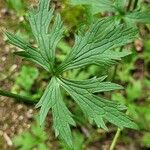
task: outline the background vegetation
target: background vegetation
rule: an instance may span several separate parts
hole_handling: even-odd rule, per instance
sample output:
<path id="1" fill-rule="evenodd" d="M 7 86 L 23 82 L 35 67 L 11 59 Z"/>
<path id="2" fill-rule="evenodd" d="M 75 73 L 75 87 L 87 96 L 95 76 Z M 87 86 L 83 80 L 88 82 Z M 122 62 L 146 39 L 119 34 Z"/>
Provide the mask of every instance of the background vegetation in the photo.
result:
<path id="1" fill-rule="evenodd" d="M 125 90 L 117 91 L 109 93 L 102 93 L 106 97 L 110 97 L 115 101 L 125 104 L 129 107 L 129 116 L 131 116 L 140 127 L 140 131 L 125 129 L 121 132 L 116 148 L 117 150 L 124 149 L 136 150 L 149 149 L 150 147 L 150 80 L 150 21 L 149 17 L 146 25 L 144 21 L 140 21 L 143 23 L 136 23 L 140 33 L 140 37 L 135 40 L 134 43 L 126 46 L 127 49 L 131 49 L 132 54 L 124 59 L 121 64 L 106 71 L 109 73 L 109 79 L 124 86 Z M 24 61 L 24 65 L 20 65 L 23 60 L 12 54 L 16 48 L 8 44 L 6 37 L 2 34 L 6 30 L 13 31 L 25 39 L 30 39 L 30 42 L 34 44 L 32 33 L 26 18 L 27 16 L 27 8 L 35 5 L 37 1 L 31 0 L 0 0 L 0 59 L 0 89 L 2 89 L 25 96 L 31 97 L 34 99 L 40 98 L 50 78 L 49 74 L 37 66 Z M 69 150 L 65 143 L 57 140 L 53 134 L 52 127 L 51 129 L 52 123 L 51 115 L 50 113 L 46 123 L 45 133 L 41 128 L 36 118 L 36 111 L 33 105 L 25 102 L 19 103 L 10 98 L 0 97 L 0 149 L 5 150 L 14 150 L 12 149 L 27 150 L 33 149 L 42 150 L 48 149 L 57 150 L 59 149 L 64 150 Z M 56 11 L 60 12 L 67 29 L 64 40 L 59 43 L 58 50 L 58 63 L 61 62 L 69 51 L 74 41 L 74 37 L 73 33 L 77 31 L 79 27 L 90 24 L 95 17 L 101 17 L 114 14 L 112 12 L 100 13 L 93 16 L 90 5 L 79 5 L 73 6 L 69 4 L 69 1 L 65 0 L 58 1 L 56 0 L 52 0 L 56 7 Z M 108 149 L 115 134 L 117 129 L 109 125 L 109 131 L 107 132 L 101 129 L 97 129 L 96 127 L 92 127 L 84 117 L 80 109 L 71 101 L 69 96 L 66 96 L 66 102 L 68 106 L 76 115 L 77 127 L 73 129 L 73 133 L 75 146 L 74 150 L 100 150 L 98 149 L 106 150 Z M 107 72 L 102 69 L 94 66 L 87 67 L 89 68 L 71 71 L 63 75 L 75 79 L 83 79 L 92 77 L 96 75 L 98 76 L 103 75 Z M 138 7 L 143 10 L 150 10 L 150 1 L 142 1 Z M 134 9 L 135 1 L 125 8 L 129 11 Z"/>

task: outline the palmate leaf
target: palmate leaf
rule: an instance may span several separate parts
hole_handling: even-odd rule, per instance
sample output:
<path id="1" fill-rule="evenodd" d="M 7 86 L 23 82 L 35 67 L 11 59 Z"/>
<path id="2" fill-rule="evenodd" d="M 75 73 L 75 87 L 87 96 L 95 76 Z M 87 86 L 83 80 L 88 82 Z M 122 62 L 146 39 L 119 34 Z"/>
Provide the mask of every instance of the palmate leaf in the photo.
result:
<path id="1" fill-rule="evenodd" d="M 65 90 L 67 91 L 80 107 L 90 120 L 95 122 L 97 125 L 97 126 L 107 130 L 107 128 L 104 122 L 104 118 L 105 119 L 121 128 L 125 127 L 130 128 L 136 129 L 138 128 L 136 124 L 128 118 L 125 114 L 121 112 L 122 109 L 123 111 L 125 107 L 115 103 L 116 102 L 112 102 L 100 97 L 96 96 L 91 93 L 98 91 L 102 91 L 103 86 L 99 83 L 99 79 L 95 79 L 84 81 L 71 81 L 64 79 L 59 79 L 60 83 Z M 104 90 L 105 91 L 110 90 L 108 85 L 108 89 L 106 86 Z M 115 86 L 111 89 L 115 89 L 119 87 L 116 85 L 112 85 Z M 94 80 L 93 81 L 93 82 L 90 81 Z"/>
<path id="2" fill-rule="evenodd" d="M 58 68 L 59 72 L 65 71 L 71 69 L 78 68 L 87 65 L 91 64 L 95 64 L 100 66 L 113 64 L 115 61 L 113 60 L 117 60 L 129 54 L 130 53 L 122 52 L 115 52 L 113 49 L 131 42 L 137 35 L 137 30 L 130 27 L 127 27 L 123 25 L 119 25 L 117 27 L 114 22 L 113 18 L 108 17 L 107 19 L 103 19 L 99 20 L 91 26 L 89 30 L 85 33 L 85 35 L 76 36 L 76 38 L 75 43 L 73 48 L 64 61 Z"/>
<path id="3" fill-rule="evenodd" d="M 65 79 L 61 77 L 61 72 L 76 68 L 83 67 L 86 65 L 93 64 L 106 67 L 114 64 L 123 57 L 129 54 L 128 52 L 118 52 L 113 49 L 124 45 L 133 41 L 137 34 L 137 30 L 131 27 L 127 27 L 124 25 L 116 25 L 112 17 L 110 17 L 98 20 L 90 26 L 88 31 L 83 35 L 76 35 L 75 43 L 72 49 L 62 64 L 61 63 L 58 67 L 55 63 L 55 53 L 56 47 L 59 41 L 63 37 L 64 28 L 59 14 L 56 16 L 52 25 L 49 30 L 50 22 L 52 21 L 53 13 L 54 9 L 49 9 L 49 0 L 40 0 L 39 3 L 38 8 L 33 10 L 29 13 L 29 19 L 32 30 L 34 35 L 37 42 L 38 48 L 32 47 L 31 45 L 15 35 L 7 32 L 6 34 L 10 43 L 22 49 L 22 51 L 16 52 L 16 54 L 22 56 L 26 59 L 36 63 L 40 65 L 49 72 L 53 73 L 52 74 L 52 78 L 39 102 L 36 106 L 41 107 L 39 115 L 40 117 L 40 124 L 42 125 L 50 109 L 52 110 L 53 122 L 53 126 L 55 130 L 56 136 L 60 136 L 69 146 L 72 146 L 72 138 L 70 126 L 74 126 L 75 124 L 71 113 L 66 106 L 63 100 L 61 92 L 61 88 L 64 88 L 76 102 L 78 104 L 89 119 L 97 124 L 97 126 L 107 130 L 105 123 L 105 119 L 121 128 L 125 127 L 130 128 L 136 129 L 137 125 L 121 111 L 125 109 L 125 106 L 120 105 L 116 103 L 94 95 L 94 93 L 100 92 L 104 92 L 113 90 L 122 89 L 122 86 L 109 82 L 105 82 L 104 80 L 106 76 L 91 79 L 83 81 L 76 81 Z M 107 6 L 111 6 L 111 1 L 107 0 L 110 5 Z M 106 2 L 101 1 L 103 5 Z"/>

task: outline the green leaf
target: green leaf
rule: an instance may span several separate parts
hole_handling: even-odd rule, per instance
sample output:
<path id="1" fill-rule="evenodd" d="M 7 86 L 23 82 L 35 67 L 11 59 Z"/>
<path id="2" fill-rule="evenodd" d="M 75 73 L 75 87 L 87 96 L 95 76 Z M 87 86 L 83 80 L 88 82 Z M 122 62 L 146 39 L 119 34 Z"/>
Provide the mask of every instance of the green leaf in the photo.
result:
<path id="1" fill-rule="evenodd" d="M 20 147 L 19 150 L 24 150 L 31 149 L 38 144 L 36 140 L 37 139 L 34 139 L 32 135 L 28 132 L 24 133 L 23 134 L 19 136 L 14 138 L 13 142 L 14 142 L 15 147 Z"/>
<path id="2" fill-rule="evenodd" d="M 37 9 L 30 11 L 29 16 L 29 20 L 32 30 L 33 33 L 36 39 L 38 46 L 38 48 L 33 48 L 31 45 L 24 41 L 19 37 L 10 33 L 6 32 L 6 34 L 8 38 L 10 43 L 24 50 L 24 51 L 14 53 L 16 54 L 25 57 L 25 59 L 26 59 L 39 64 L 40 65 L 45 69 L 50 72 L 54 72 L 55 53 L 56 47 L 63 35 L 64 29 L 61 19 L 60 15 L 58 14 L 55 19 L 50 31 L 49 33 L 49 29 L 50 23 L 53 17 L 53 13 L 54 9 L 52 7 L 49 11 L 49 0 L 41 0 L 39 4 L 39 5 L 38 9 Z"/>
<path id="3" fill-rule="evenodd" d="M 132 23 L 130 22 L 134 22 L 132 24 L 136 22 L 147 23 L 149 23 L 150 21 L 150 12 L 149 10 L 145 11 L 139 11 L 125 12 L 125 9 L 128 2 L 127 0 L 115 0 L 114 2 L 111 0 L 89 0 L 91 1 L 87 0 L 70 0 L 70 3 L 73 5 L 89 5 L 91 7 L 91 11 L 93 15 L 101 12 L 111 12 L 116 13 L 118 12 L 120 14 L 124 14 L 123 17 L 127 22 L 125 23 L 130 24 Z"/>
<path id="4" fill-rule="evenodd" d="M 38 78 L 39 74 L 39 73 L 38 69 L 30 66 L 23 66 L 21 69 L 20 73 L 19 74 L 16 78 L 16 80 L 15 84 L 19 86 L 21 87 L 19 88 L 23 88 L 26 92 L 31 90 L 32 86 L 37 78 Z"/>
<path id="5" fill-rule="evenodd" d="M 54 64 L 55 58 L 55 53 L 56 47 L 59 41 L 62 37 L 64 30 L 64 28 L 61 20 L 60 15 L 57 15 L 54 22 L 53 26 L 52 26 L 49 34 L 49 26 L 53 16 L 54 7 L 49 10 L 49 0 L 41 0 L 39 4 L 38 9 L 34 10 L 32 10 L 29 14 L 29 20 L 32 30 L 37 42 L 41 53 L 44 58 L 50 63 Z"/>
<path id="6" fill-rule="evenodd" d="M 53 106 L 52 110 L 54 121 L 54 127 L 56 135 L 56 136 L 60 135 L 61 138 L 71 147 L 73 147 L 72 137 L 71 132 L 70 125 L 76 126 L 75 125 L 75 123 L 70 112 L 67 108 L 62 100 L 62 96 L 60 99 L 57 99 L 56 105 Z M 58 92 L 60 92 L 59 90 Z M 61 96 L 60 94 L 59 96 Z"/>
<path id="7" fill-rule="evenodd" d="M 115 3 L 114 4 L 117 8 L 118 9 L 121 11 L 123 11 L 125 9 L 127 2 L 127 0 L 115 0 Z"/>
<path id="8" fill-rule="evenodd" d="M 90 5 L 92 10 L 92 13 L 95 14 L 99 13 L 100 12 L 115 12 L 115 7 L 114 9 L 113 2 L 110 0 L 89 0 L 91 1 L 87 0 L 70 0 L 70 3 L 73 5 Z"/>
<path id="9" fill-rule="evenodd" d="M 15 54 L 23 57 L 27 60 L 34 62 L 38 64 L 48 71 L 50 70 L 50 68 L 49 64 L 42 56 L 38 51 L 38 49 L 33 47 L 28 43 L 26 42 L 21 38 L 17 36 L 12 34 L 12 33 L 7 32 L 5 33 L 8 39 L 9 43 L 11 43 L 11 44 L 16 46 L 21 49 L 25 51 L 21 51 L 15 52 Z"/>
<path id="10" fill-rule="evenodd" d="M 142 138 L 140 139 L 143 145 L 144 145 L 148 148 L 150 148 L 150 133 L 149 132 L 145 132 Z"/>
<path id="11" fill-rule="evenodd" d="M 24 1 L 22 0 L 14 0 L 16 1 L 12 0 L 6 0 L 8 7 L 10 7 L 10 8 L 15 10 L 16 11 L 18 15 L 22 15 L 25 11 L 26 6 L 25 5 Z"/>
<path id="12" fill-rule="evenodd" d="M 41 144 L 38 144 L 37 150 L 51 150 L 51 149 L 47 147 L 44 143 L 39 143 Z"/>
<path id="13" fill-rule="evenodd" d="M 72 117 L 72 115 L 65 105 L 62 99 L 62 97 L 58 81 L 57 80 L 55 77 L 53 77 L 50 82 L 42 97 L 37 105 L 37 107 L 41 107 L 40 112 L 40 124 L 44 124 L 43 123 L 48 112 L 50 108 L 52 109 L 52 113 L 53 117 L 54 125 L 53 125 L 55 130 L 56 136 L 60 135 L 60 136 L 68 145 L 72 147 L 73 145 L 72 141 L 72 137 L 70 127 L 70 125 L 75 125 L 75 123 Z"/>
<path id="14" fill-rule="evenodd" d="M 134 11 L 130 13 L 128 13 L 125 15 L 125 19 L 136 22 L 146 23 L 150 23 L 150 11 L 142 11 L 144 12 L 140 11 Z"/>
<path id="15" fill-rule="evenodd" d="M 80 84 L 67 80 L 63 79 L 59 80 L 59 81 L 63 88 L 67 91 L 80 107 L 85 114 L 90 120 L 90 121 L 94 121 L 97 125 L 97 126 L 107 130 L 104 120 L 105 119 L 121 128 L 125 127 L 129 128 L 136 129 L 138 128 L 136 124 L 128 117 L 123 113 L 122 114 L 121 110 L 124 110 L 124 106 L 123 106 L 111 101 L 109 101 L 105 99 L 92 94 L 92 93 L 85 88 L 82 88 L 88 86 L 88 82 L 86 86 L 86 84 L 82 84 L 82 81 Z M 89 84 L 91 82 L 90 80 Z"/>
<path id="16" fill-rule="evenodd" d="M 77 81 L 73 80 L 69 80 L 65 79 L 65 81 L 69 84 L 71 81 L 72 85 L 73 85 L 77 86 L 78 84 L 78 87 L 83 89 L 84 92 L 85 90 L 91 93 L 103 92 L 108 91 L 114 90 L 123 89 L 123 87 L 117 84 L 109 82 L 101 82 L 108 76 L 104 76 L 99 78 L 94 78 L 86 80 L 79 81 L 75 80 Z"/>
<path id="17" fill-rule="evenodd" d="M 112 49 L 122 46 L 131 42 L 134 40 L 137 34 L 137 29 L 135 29 L 131 27 L 127 27 L 123 25 L 115 25 L 113 18 L 109 17 L 105 19 L 103 19 L 97 20 L 89 29 L 82 37 L 82 35 L 76 36 L 76 38 L 74 46 L 62 64 L 58 67 L 58 71 L 60 72 L 68 70 L 85 66 L 85 65 L 94 64 L 101 66 L 106 65 L 111 65 L 115 63 L 115 60 L 117 60 L 126 55 L 128 55 L 128 53 L 122 52 L 116 52 Z"/>
<path id="18" fill-rule="evenodd" d="M 129 102 L 136 100 L 140 97 L 141 97 L 142 93 L 142 85 L 141 81 L 139 81 L 133 80 L 132 82 L 134 83 L 129 83 L 126 89 L 127 97 Z"/>
<path id="19" fill-rule="evenodd" d="M 43 149 L 42 150 L 44 150 L 45 147 L 45 150 L 49 149 L 48 148 L 46 144 L 45 146 L 45 142 L 48 138 L 48 137 L 44 131 L 43 132 L 43 127 L 42 129 L 38 123 L 35 126 L 35 124 L 31 126 L 31 129 L 22 133 L 21 135 L 18 135 L 13 138 L 13 142 L 15 146 L 18 150 L 30 150 L 36 148 L 37 148 L 37 149 L 41 147 L 41 145 L 43 145 Z M 42 149 L 38 149 L 40 150 Z"/>
<path id="20" fill-rule="evenodd" d="M 73 150 L 84 150 L 85 148 L 84 139 L 84 135 L 76 131 L 74 133 L 73 131 L 73 136 L 74 142 L 73 140 L 74 145 Z M 70 150 L 70 147 L 66 146 L 66 142 L 65 144 L 62 140 L 61 144 L 60 142 L 61 150 Z"/>

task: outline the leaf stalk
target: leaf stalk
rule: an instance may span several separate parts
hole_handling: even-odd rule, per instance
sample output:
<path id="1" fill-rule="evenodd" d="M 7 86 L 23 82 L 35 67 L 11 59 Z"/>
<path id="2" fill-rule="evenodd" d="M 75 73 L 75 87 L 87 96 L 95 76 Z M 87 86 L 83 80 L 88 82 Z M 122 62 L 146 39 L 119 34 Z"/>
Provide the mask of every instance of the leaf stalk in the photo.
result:
<path id="1" fill-rule="evenodd" d="M 122 129 L 118 128 L 116 133 L 114 137 L 109 150 L 114 150 L 114 149 L 116 145 L 121 132 L 121 130 Z"/>
<path id="2" fill-rule="evenodd" d="M 23 96 L 9 92 L 8 91 L 0 90 L 0 95 L 12 98 L 19 102 L 23 102 L 29 104 L 33 104 L 38 102 L 38 100 L 29 98 L 30 97 Z"/>

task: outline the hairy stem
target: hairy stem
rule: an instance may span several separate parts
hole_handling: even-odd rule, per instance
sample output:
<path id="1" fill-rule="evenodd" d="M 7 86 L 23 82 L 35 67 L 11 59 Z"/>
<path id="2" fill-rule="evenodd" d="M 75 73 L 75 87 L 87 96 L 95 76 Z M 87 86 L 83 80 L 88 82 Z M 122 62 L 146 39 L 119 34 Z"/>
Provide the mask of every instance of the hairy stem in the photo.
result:
<path id="1" fill-rule="evenodd" d="M 8 97 L 13 98 L 17 101 L 20 102 L 22 102 L 30 104 L 33 104 L 39 101 L 25 96 L 23 96 L 9 92 L 8 91 L 0 90 L 0 95 Z"/>

